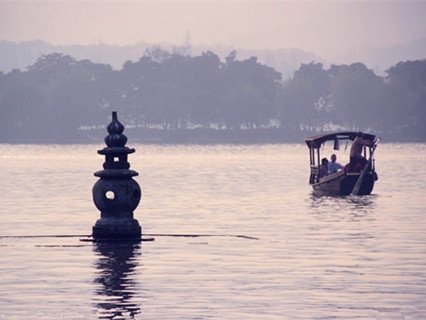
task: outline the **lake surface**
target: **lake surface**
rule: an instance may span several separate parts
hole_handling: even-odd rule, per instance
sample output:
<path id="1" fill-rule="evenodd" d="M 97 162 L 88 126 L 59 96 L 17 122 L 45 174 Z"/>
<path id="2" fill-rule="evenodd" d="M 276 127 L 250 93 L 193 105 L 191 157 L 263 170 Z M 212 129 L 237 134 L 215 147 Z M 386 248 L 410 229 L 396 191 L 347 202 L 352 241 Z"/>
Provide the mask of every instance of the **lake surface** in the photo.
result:
<path id="1" fill-rule="evenodd" d="M 99 245 L 79 240 L 89 234 L 99 214 L 92 201 L 91 189 L 96 180 L 92 173 L 101 169 L 103 158 L 95 153 L 103 145 L 0 145 L 1 180 L 0 231 L 0 319 L 426 319 L 426 144 L 380 144 L 376 152 L 376 164 L 379 178 L 372 195 L 361 197 L 314 197 L 308 182 L 308 149 L 302 144 L 236 146 L 182 146 L 132 145 L 130 140 L 129 145 L 138 151 L 129 157 L 131 168 L 139 172 L 137 179 L 143 190 L 142 202 L 134 213 L 146 234 L 152 234 L 156 241 L 133 245 L 119 244 Z M 170 234 L 207 235 L 199 237 L 175 237 Z M 338 160 L 348 157 L 348 149 Z"/>

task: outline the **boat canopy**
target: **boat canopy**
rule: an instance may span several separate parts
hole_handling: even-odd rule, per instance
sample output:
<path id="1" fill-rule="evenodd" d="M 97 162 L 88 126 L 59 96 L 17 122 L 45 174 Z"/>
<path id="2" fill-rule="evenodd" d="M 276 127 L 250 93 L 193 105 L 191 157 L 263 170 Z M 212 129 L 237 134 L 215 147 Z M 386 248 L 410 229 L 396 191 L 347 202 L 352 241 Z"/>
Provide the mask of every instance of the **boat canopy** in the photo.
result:
<path id="1" fill-rule="evenodd" d="M 356 137 L 358 133 L 359 132 L 346 131 L 344 132 L 331 132 L 306 138 L 305 141 L 307 145 L 310 149 L 313 149 L 320 148 L 323 143 L 327 141 L 346 140 L 351 140 L 353 141 Z M 376 136 L 371 134 L 366 133 L 362 133 L 364 134 L 363 139 L 373 142 L 375 140 Z"/>

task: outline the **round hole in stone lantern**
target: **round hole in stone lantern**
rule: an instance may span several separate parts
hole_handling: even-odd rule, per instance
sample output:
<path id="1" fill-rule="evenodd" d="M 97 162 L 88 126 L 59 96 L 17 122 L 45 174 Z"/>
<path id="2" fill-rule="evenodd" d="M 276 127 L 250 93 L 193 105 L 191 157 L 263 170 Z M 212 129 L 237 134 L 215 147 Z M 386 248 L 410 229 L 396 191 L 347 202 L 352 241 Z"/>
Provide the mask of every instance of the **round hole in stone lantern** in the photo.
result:
<path id="1" fill-rule="evenodd" d="M 108 191 L 105 193 L 105 197 L 109 200 L 114 200 L 115 196 L 115 193 L 112 191 Z"/>
<path id="2" fill-rule="evenodd" d="M 136 171 L 130 170 L 130 165 L 127 161 L 128 154 L 134 153 L 136 150 L 126 147 L 127 137 L 123 134 L 124 126 L 118 121 L 116 112 L 112 113 L 112 121 L 107 128 L 109 135 L 105 138 L 106 148 L 97 151 L 98 153 L 105 156 L 104 169 L 93 174 L 100 178 L 95 184 L 92 190 L 93 200 L 96 206 L 101 212 L 101 218 L 97 220 L 93 228 L 93 238 L 96 240 L 140 240 L 142 231 L 138 221 L 133 216 L 133 212 L 137 207 L 141 198 L 141 189 L 139 185 L 132 177 L 139 175 Z"/>

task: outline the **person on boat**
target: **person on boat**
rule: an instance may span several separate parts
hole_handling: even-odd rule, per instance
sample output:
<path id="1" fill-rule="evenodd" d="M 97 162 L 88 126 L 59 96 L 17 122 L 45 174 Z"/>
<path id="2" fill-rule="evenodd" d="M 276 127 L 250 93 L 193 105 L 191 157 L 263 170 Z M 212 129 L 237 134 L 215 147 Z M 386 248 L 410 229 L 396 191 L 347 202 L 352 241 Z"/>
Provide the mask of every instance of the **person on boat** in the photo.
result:
<path id="1" fill-rule="evenodd" d="M 354 172 L 358 164 L 363 168 L 367 163 L 368 162 L 366 158 L 362 155 L 363 147 L 370 144 L 370 142 L 366 140 L 363 139 L 364 135 L 362 132 L 358 132 L 357 135 L 352 144 L 350 152 L 350 159 L 349 170 L 350 172 Z"/>
<path id="2" fill-rule="evenodd" d="M 340 163 L 336 162 L 337 158 L 335 154 L 332 154 L 331 157 L 331 162 L 328 163 L 328 173 L 331 174 L 332 174 L 338 171 L 339 170 L 344 168 Z"/>
<path id="3" fill-rule="evenodd" d="M 327 176 L 328 174 L 328 160 L 327 158 L 323 158 L 321 161 L 321 164 L 319 170 L 319 178 L 322 178 Z"/>

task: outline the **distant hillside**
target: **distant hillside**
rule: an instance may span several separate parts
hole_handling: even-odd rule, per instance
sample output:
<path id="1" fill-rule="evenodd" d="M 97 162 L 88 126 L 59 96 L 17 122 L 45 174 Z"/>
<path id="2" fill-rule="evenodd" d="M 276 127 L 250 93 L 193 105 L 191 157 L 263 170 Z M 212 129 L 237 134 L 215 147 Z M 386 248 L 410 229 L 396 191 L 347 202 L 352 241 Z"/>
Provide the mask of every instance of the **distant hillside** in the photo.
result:
<path id="1" fill-rule="evenodd" d="M 319 62 L 325 65 L 336 64 L 350 64 L 356 62 L 360 62 L 371 68 L 378 74 L 383 75 L 385 70 L 400 61 L 426 59 L 426 38 L 420 38 L 410 42 L 389 47 L 376 47 L 360 46 L 354 47 L 328 60 L 318 56 L 314 53 L 294 48 L 284 48 L 271 50 L 265 49 L 242 49 L 226 46 L 209 46 L 205 45 L 195 46 L 188 44 L 179 48 L 167 43 L 155 44 L 140 42 L 133 45 L 120 46 L 105 44 L 56 46 L 41 40 L 29 41 L 17 43 L 4 40 L 0 40 L 0 72 L 6 73 L 14 69 L 25 71 L 27 67 L 35 63 L 40 56 L 56 52 L 71 56 L 78 60 L 88 59 L 93 62 L 111 65 L 115 70 L 120 70 L 127 60 L 136 61 L 143 56 L 147 48 L 158 47 L 171 52 L 176 50 L 180 53 L 195 56 L 207 51 L 211 51 L 218 55 L 222 61 L 228 56 L 231 51 L 236 50 L 238 60 L 244 60 L 253 56 L 257 57 L 259 62 L 273 68 L 281 73 L 284 79 L 291 78 L 294 72 L 303 64 L 307 64 L 311 62 Z"/>
<path id="2" fill-rule="evenodd" d="M 414 60 L 421 60 L 426 58 L 426 38 L 419 38 L 405 44 L 401 44 L 389 47 L 354 47 L 335 58 L 338 63 L 344 63 L 342 64 L 357 62 L 361 62 L 373 69 L 378 74 L 383 74 L 391 66 L 401 61 Z"/>
<path id="3" fill-rule="evenodd" d="M 2 40 L 0 42 L 0 71 L 5 73 L 14 69 L 18 69 L 25 71 L 27 67 L 33 65 L 41 55 L 45 55 L 57 52 L 62 54 L 69 55 L 78 60 L 82 60 L 87 59 L 93 62 L 98 63 L 109 64 L 115 69 L 121 69 L 125 61 L 130 60 L 138 60 L 151 45 L 143 42 L 140 42 L 134 45 L 121 47 L 119 46 L 105 44 L 91 45 L 76 45 L 58 46 L 52 45 L 42 40 L 28 41 L 18 43 Z"/>
<path id="4" fill-rule="evenodd" d="M 258 57 L 259 62 L 275 69 L 283 74 L 283 78 L 290 78 L 295 70 L 299 68 L 301 63 L 309 63 L 313 61 L 320 62 L 324 61 L 313 53 L 293 48 L 272 50 L 262 49 L 256 49 L 250 50 L 231 47 L 213 46 L 196 46 L 175 48 L 169 44 L 161 44 L 157 45 L 140 42 L 136 44 L 127 46 L 117 46 L 105 44 L 91 45 L 78 45 L 56 46 L 40 40 L 16 43 L 8 41 L 0 40 L 0 71 L 6 73 L 14 69 L 18 69 L 25 71 L 27 67 L 35 63 L 40 56 L 56 52 L 65 54 L 73 57 L 78 60 L 82 60 L 87 59 L 93 62 L 98 63 L 109 64 L 115 69 L 119 70 L 127 60 L 137 61 L 141 57 L 148 48 L 157 46 L 170 51 L 177 50 L 182 51 L 192 56 L 200 55 L 202 52 L 211 51 L 219 56 L 223 60 L 228 56 L 231 51 L 237 50 L 237 60 L 244 60 L 254 56 Z"/>

